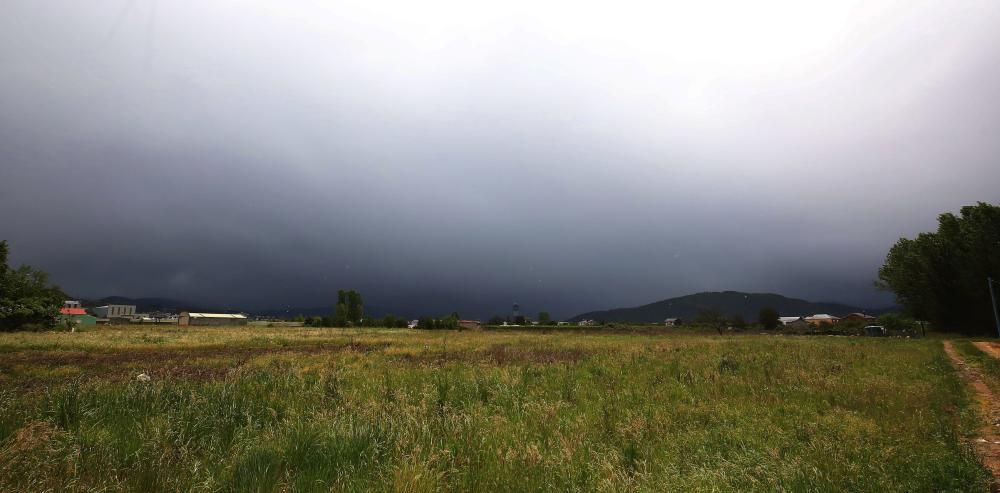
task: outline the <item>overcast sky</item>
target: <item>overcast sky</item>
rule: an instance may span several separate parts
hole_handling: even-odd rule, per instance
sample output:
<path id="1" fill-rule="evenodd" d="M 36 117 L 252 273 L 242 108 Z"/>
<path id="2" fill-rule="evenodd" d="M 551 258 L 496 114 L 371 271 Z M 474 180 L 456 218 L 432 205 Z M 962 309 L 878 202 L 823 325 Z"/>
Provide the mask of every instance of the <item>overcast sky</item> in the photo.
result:
<path id="1" fill-rule="evenodd" d="M 529 313 L 547 309 L 559 318 L 594 309 L 635 305 L 699 291 L 734 289 L 880 307 L 893 299 L 871 287 L 886 252 L 898 238 L 934 228 L 937 214 L 979 201 L 1000 202 L 1000 6 L 998 1 L 882 2 L 723 1 L 669 2 L 404 1 L 5 0 L 0 8 L 0 236 L 11 242 L 13 263 L 40 267 L 74 297 L 158 296 L 245 308 L 329 305 L 338 287 L 361 289 L 367 303 L 411 315 L 456 310 L 479 317 L 506 312 L 515 300 Z"/>

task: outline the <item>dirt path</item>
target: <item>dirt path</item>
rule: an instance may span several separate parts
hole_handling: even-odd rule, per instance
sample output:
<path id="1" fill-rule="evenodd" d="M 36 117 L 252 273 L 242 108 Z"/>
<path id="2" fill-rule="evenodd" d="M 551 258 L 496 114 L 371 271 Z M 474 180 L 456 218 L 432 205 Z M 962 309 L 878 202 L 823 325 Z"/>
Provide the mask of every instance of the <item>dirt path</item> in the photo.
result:
<path id="1" fill-rule="evenodd" d="M 977 347 L 984 352 L 996 358 L 1000 359 L 1000 343 L 988 342 L 973 342 Z"/>
<path id="2" fill-rule="evenodd" d="M 969 366 L 949 340 L 944 342 L 944 350 L 953 363 L 960 371 L 964 379 L 973 387 L 980 409 L 980 413 L 985 419 L 979 431 L 979 436 L 972 439 L 973 446 L 982 463 L 991 471 L 993 478 L 991 485 L 991 492 L 1000 492 L 1000 400 L 985 383 L 982 375 L 975 367 Z"/>

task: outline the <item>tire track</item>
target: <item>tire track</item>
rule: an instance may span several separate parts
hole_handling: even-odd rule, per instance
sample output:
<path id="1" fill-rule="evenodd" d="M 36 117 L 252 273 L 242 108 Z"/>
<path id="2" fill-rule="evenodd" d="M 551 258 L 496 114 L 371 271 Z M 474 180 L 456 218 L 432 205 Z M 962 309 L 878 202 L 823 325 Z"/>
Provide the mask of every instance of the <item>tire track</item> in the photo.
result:
<path id="1" fill-rule="evenodd" d="M 995 493 L 1000 491 L 1000 401 L 985 382 L 982 374 L 974 367 L 968 364 L 954 347 L 951 341 L 944 341 L 944 350 L 967 383 L 973 388 L 981 415 L 984 419 L 979 430 L 979 436 L 972 439 L 972 444 L 981 462 L 991 473 L 993 477 L 991 484 L 990 491 Z"/>
<path id="2" fill-rule="evenodd" d="M 974 342 L 973 344 L 985 353 L 990 355 L 996 358 L 1000 359 L 1000 343 L 986 342 Z"/>

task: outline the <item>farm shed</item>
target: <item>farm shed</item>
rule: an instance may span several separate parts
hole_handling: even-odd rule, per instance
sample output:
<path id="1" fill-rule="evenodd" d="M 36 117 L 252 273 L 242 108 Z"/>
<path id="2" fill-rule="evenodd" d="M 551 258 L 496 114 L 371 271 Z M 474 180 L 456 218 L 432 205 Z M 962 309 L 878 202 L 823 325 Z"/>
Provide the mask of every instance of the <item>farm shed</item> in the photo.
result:
<path id="1" fill-rule="evenodd" d="M 77 307 L 64 307 L 60 309 L 59 321 L 64 323 L 68 320 L 72 322 L 75 325 L 83 325 L 87 326 L 92 325 L 96 325 L 97 318 L 87 313 L 85 309 Z"/>
<path id="2" fill-rule="evenodd" d="M 241 314 L 209 313 L 197 312 L 182 312 L 178 319 L 178 325 L 209 326 L 244 325 L 248 325 L 248 320 L 246 316 Z"/>

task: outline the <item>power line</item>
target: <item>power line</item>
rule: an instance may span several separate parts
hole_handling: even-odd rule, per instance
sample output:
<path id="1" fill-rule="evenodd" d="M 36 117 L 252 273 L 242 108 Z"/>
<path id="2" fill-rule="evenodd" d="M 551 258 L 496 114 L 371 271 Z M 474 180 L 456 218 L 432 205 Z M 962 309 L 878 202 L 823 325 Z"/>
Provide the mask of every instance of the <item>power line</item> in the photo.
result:
<path id="1" fill-rule="evenodd" d="M 994 294 L 993 285 L 995 281 L 991 277 L 987 277 L 990 295 L 993 310 L 998 333 L 998 337 L 1000 337 L 1000 313 L 997 306 L 996 298 Z"/>

